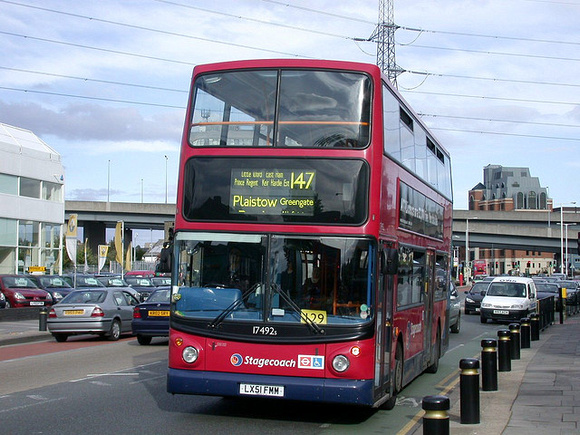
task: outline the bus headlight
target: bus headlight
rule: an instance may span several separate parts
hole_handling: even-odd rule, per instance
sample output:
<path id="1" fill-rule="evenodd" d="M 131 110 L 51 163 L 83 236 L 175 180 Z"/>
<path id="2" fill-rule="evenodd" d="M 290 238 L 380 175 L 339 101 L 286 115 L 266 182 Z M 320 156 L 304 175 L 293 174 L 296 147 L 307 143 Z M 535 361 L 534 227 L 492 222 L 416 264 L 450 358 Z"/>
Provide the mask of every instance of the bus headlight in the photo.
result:
<path id="1" fill-rule="evenodd" d="M 349 360 L 346 356 L 342 355 L 338 355 L 334 357 L 332 362 L 332 366 L 337 372 L 341 373 L 345 371 L 349 368 L 350 364 Z"/>
<path id="2" fill-rule="evenodd" d="M 182 353 L 182 357 L 185 362 L 190 363 L 190 364 L 195 362 L 198 358 L 199 354 L 198 350 L 194 347 L 190 346 L 188 346 L 183 349 Z"/>

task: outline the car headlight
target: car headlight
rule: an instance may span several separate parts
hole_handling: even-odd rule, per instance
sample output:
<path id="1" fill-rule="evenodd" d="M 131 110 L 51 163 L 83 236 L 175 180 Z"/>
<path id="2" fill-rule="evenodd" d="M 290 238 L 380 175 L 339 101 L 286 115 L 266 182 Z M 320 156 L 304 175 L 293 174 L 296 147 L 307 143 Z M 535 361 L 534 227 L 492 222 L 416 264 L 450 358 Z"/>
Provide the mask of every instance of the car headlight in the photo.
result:
<path id="1" fill-rule="evenodd" d="M 53 295 L 53 299 L 57 300 L 61 300 L 63 298 L 62 294 L 58 292 L 54 292 Z"/>
<path id="2" fill-rule="evenodd" d="M 510 307 L 512 309 L 520 310 L 524 308 L 525 307 L 521 304 L 515 304 Z"/>
<path id="3" fill-rule="evenodd" d="M 474 303 L 476 302 L 472 299 L 468 297 L 466 297 L 465 300 L 465 302 Z"/>
<path id="4" fill-rule="evenodd" d="M 14 298 L 18 300 L 25 300 L 26 298 L 19 292 L 15 292 L 14 294 Z"/>
<path id="5" fill-rule="evenodd" d="M 5 298 L 4 294 L 0 292 L 0 301 L 5 301 Z"/>
<path id="6" fill-rule="evenodd" d="M 338 355 L 334 357 L 332 362 L 332 366 L 337 372 L 341 373 L 345 371 L 349 368 L 350 364 L 349 359 L 344 355 Z"/>
<path id="7" fill-rule="evenodd" d="M 199 352 L 196 348 L 191 346 L 188 346 L 182 350 L 182 357 L 185 362 L 190 363 L 190 364 L 195 362 L 198 358 L 199 354 Z"/>
<path id="8" fill-rule="evenodd" d="M 491 308 L 491 303 L 481 303 L 481 307 L 484 308 Z"/>

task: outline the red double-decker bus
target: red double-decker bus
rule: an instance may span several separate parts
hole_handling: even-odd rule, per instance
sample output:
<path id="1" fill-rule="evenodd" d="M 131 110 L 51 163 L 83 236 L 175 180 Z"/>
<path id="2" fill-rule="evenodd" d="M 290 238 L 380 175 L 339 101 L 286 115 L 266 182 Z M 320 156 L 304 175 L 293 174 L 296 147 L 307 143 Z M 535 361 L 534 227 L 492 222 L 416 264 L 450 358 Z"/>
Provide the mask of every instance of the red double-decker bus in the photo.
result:
<path id="1" fill-rule="evenodd" d="M 168 382 L 169 393 L 229 396 L 247 396 L 341 403 L 390 408 L 405 385 L 424 371 L 435 371 L 448 343 L 447 303 L 449 283 L 452 200 L 450 159 L 447 153 L 376 66 L 349 62 L 305 60 L 252 60 L 197 66 L 194 70 L 182 144 L 174 241 Z"/>

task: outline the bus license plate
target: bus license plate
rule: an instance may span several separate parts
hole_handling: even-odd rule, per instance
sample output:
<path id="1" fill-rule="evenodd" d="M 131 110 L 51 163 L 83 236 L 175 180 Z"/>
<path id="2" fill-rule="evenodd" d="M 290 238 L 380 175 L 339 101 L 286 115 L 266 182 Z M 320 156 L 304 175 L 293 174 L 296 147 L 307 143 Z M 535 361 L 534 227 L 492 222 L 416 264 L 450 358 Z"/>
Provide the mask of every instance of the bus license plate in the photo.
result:
<path id="1" fill-rule="evenodd" d="M 284 386 L 267 385 L 251 384 L 246 384 L 242 383 L 239 390 L 240 394 L 245 395 L 263 396 L 276 397 L 284 397 Z"/>
<path id="2" fill-rule="evenodd" d="M 505 310 L 493 310 L 493 314 L 504 315 L 509 315 L 509 311 Z"/>

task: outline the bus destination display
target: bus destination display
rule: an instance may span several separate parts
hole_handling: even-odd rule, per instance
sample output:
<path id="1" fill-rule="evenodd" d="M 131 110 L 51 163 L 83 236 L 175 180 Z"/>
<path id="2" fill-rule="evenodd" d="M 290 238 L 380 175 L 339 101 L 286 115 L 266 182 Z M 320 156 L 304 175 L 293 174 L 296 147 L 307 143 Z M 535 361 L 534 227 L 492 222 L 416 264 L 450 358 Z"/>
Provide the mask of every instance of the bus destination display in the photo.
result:
<path id="1" fill-rule="evenodd" d="M 294 215 L 313 216 L 315 202 L 316 170 L 284 169 L 245 169 L 231 168 L 230 198 L 230 212 L 238 214 Z"/>

